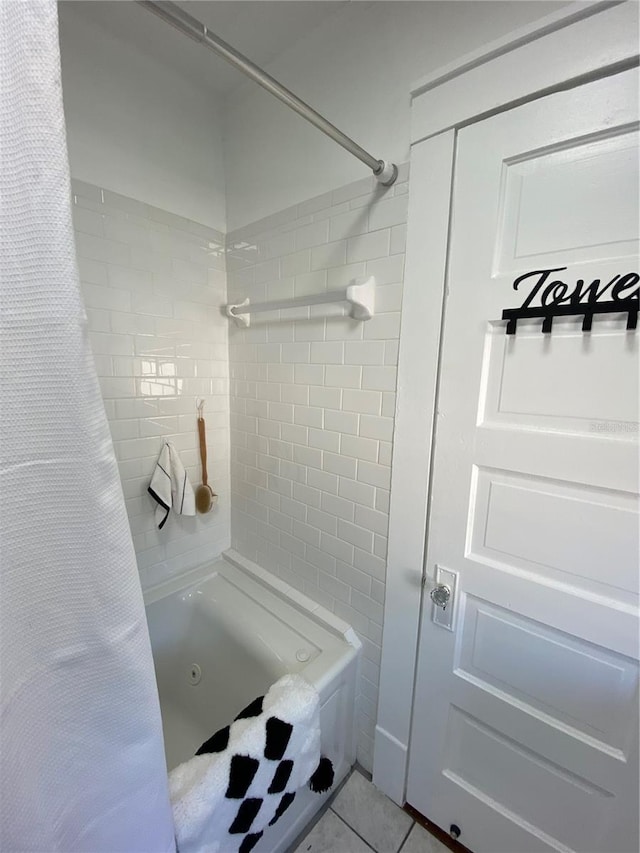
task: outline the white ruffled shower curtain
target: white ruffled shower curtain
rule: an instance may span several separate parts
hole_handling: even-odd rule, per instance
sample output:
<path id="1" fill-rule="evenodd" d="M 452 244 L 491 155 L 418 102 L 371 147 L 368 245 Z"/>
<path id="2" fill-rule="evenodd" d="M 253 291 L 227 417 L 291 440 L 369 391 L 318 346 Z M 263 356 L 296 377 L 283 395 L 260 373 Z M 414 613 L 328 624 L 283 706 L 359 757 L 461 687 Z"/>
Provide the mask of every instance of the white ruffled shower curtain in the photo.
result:
<path id="1" fill-rule="evenodd" d="M 115 458 L 91 354 L 77 274 L 71 220 L 69 179 L 61 90 L 56 5 L 54 0 L 0 0 L 0 850 L 4 853 L 76 853 L 163 853 L 175 850 L 158 701 L 143 604 Z"/>

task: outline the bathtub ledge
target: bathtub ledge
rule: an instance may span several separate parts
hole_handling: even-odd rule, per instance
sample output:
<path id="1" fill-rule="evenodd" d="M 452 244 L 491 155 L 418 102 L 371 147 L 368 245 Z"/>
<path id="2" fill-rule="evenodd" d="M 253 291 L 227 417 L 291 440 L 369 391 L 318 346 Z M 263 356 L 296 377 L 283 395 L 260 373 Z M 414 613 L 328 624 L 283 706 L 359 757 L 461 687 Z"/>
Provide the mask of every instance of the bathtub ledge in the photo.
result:
<path id="1" fill-rule="evenodd" d="M 144 605 L 148 606 L 168 596 L 197 584 L 206 579 L 219 573 L 225 562 L 239 570 L 251 580 L 260 584 L 277 597 L 282 599 L 297 610 L 333 635 L 339 637 L 358 653 L 362 648 L 362 644 L 355 631 L 348 623 L 283 580 L 233 549 L 228 549 L 211 562 L 149 587 L 143 591 Z"/>
<path id="2" fill-rule="evenodd" d="M 223 558 L 252 578 L 270 588 L 277 594 L 285 599 L 293 606 L 304 611 L 307 616 L 343 639 L 356 650 L 362 649 L 362 644 L 352 627 L 346 622 L 323 606 L 313 600 L 267 570 L 232 549 L 228 549 L 222 553 Z"/>

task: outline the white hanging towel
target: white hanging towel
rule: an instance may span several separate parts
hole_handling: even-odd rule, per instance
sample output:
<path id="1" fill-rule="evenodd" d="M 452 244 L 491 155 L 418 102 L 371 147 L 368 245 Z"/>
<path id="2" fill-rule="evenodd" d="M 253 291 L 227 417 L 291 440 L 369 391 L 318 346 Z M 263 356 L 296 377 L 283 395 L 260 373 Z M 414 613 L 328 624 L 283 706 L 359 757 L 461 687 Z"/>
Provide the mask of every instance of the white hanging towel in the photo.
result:
<path id="1" fill-rule="evenodd" d="M 194 492 L 178 453 L 173 444 L 169 442 L 165 442 L 160 452 L 149 487 L 148 492 L 158 504 L 155 511 L 155 520 L 159 529 L 163 528 L 172 509 L 178 514 L 189 516 L 195 516 L 195 497 Z"/>
<path id="2" fill-rule="evenodd" d="M 0 850 L 8 852 L 89 853 L 170 853 L 175 847 L 157 692 L 142 597 L 118 472 L 89 344 L 76 267 L 70 205 L 70 188 L 62 105 L 56 0 L 0 1 L 0 411 L 0 661 Z"/>
<path id="3" fill-rule="evenodd" d="M 183 853 L 248 853 L 259 840 L 267 826 L 275 824 L 294 799 L 296 791 L 310 781 L 312 789 L 319 792 L 329 789 L 333 781 L 333 770 L 329 760 L 320 756 L 319 698 L 317 690 L 299 675 L 290 673 L 274 684 L 265 695 L 251 703 L 230 725 L 217 732 L 201 747 L 195 757 L 170 772 L 170 793 L 173 806 L 178 850 Z"/>

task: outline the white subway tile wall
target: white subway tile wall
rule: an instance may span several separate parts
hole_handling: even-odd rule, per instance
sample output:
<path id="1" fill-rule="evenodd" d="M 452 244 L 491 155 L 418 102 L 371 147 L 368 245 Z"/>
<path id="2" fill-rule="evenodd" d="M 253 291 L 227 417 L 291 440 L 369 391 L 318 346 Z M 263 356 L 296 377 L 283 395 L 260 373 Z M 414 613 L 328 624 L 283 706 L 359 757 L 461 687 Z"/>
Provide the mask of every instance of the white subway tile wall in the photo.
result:
<path id="1" fill-rule="evenodd" d="M 321 305 L 252 315 L 250 329 L 229 328 L 231 431 L 232 546 L 351 623 L 363 641 L 364 653 L 358 710 L 359 732 L 358 759 L 366 769 L 371 770 L 381 648 L 393 423 L 404 260 L 408 167 L 403 165 L 395 187 L 384 189 L 368 178 L 293 207 L 227 235 L 228 299 L 233 303 L 248 297 L 254 302 L 306 295 L 344 287 L 358 277 L 376 276 L 376 316 L 364 324 L 348 318 L 345 306 Z"/>
<path id="2" fill-rule="evenodd" d="M 358 703 L 358 760 L 371 770 L 382 633 L 391 457 L 404 256 L 408 168 L 403 166 L 396 186 L 385 190 L 368 178 L 296 206 L 227 235 L 125 197 L 73 180 L 74 214 L 79 268 L 95 359 L 120 470 L 143 588 L 214 558 L 230 544 L 244 554 L 350 622 L 363 641 L 364 653 Z M 220 497 L 214 513 L 193 518 L 171 517 L 161 532 L 154 525 L 154 504 L 146 491 L 163 438 L 175 442 L 194 486 L 200 479 L 195 418 L 195 398 L 205 397 L 210 480 Z M 376 316 L 365 324 L 349 319 L 345 305 L 316 306 L 252 315 L 250 329 L 232 328 L 220 309 L 228 301 L 283 299 L 346 287 L 353 279 L 376 276 Z"/>
<path id="3" fill-rule="evenodd" d="M 217 557 L 229 544 L 230 509 L 229 454 L 228 322 L 219 309 L 226 301 L 224 234 L 145 204 L 80 181 L 72 181 L 73 209 L 79 270 L 89 323 L 90 336 L 117 458 L 143 587 L 156 583 Z M 146 491 L 164 438 L 175 443 L 194 487 L 200 481 L 195 402 L 197 397 L 205 398 L 209 480 L 219 497 L 218 506 L 209 514 L 190 517 L 171 516 L 162 530 L 157 529 L 154 519 L 155 504 Z"/>

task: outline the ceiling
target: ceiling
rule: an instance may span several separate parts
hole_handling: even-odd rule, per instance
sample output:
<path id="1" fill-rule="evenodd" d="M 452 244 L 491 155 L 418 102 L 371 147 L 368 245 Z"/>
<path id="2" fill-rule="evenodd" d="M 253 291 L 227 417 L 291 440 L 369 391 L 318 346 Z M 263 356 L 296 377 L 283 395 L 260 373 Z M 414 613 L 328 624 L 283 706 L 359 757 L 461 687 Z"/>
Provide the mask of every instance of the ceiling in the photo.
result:
<path id="1" fill-rule="evenodd" d="M 131 0 L 86 0 L 82 2 L 63 0 L 63 15 L 77 15 L 171 68 L 194 84 L 209 89 L 224 97 L 244 82 L 242 74 L 211 52 L 182 34 Z M 177 4 L 258 65 L 265 66 L 278 55 L 301 39 L 328 17 L 337 13 L 350 0 L 231 0 L 199 0 Z"/>

